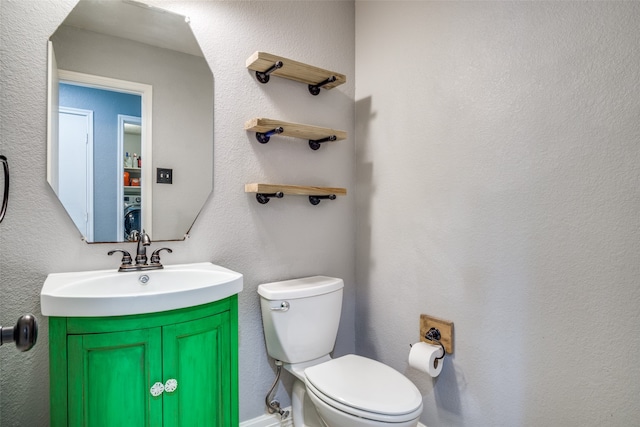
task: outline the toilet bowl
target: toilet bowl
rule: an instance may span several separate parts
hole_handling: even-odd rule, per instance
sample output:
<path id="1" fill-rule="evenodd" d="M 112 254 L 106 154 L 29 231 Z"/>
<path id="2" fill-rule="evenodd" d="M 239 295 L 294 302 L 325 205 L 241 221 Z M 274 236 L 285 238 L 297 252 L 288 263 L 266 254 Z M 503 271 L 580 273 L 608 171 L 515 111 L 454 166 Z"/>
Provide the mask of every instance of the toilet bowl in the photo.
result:
<path id="1" fill-rule="evenodd" d="M 305 278 L 265 284 L 258 286 L 268 354 L 283 363 L 285 369 L 295 376 L 292 398 L 293 427 L 416 427 L 423 408 L 422 396 L 413 383 L 394 369 L 377 361 L 356 355 L 348 355 L 332 359 L 329 354 L 333 350 L 339 322 L 342 300 L 343 280 L 322 276 Z"/>
<path id="2" fill-rule="evenodd" d="M 422 396 L 414 385 L 404 376 L 390 367 L 374 360 L 355 355 L 347 355 L 305 369 L 306 389 L 320 416 L 328 425 L 346 427 L 382 426 L 415 427 L 422 410 Z"/>

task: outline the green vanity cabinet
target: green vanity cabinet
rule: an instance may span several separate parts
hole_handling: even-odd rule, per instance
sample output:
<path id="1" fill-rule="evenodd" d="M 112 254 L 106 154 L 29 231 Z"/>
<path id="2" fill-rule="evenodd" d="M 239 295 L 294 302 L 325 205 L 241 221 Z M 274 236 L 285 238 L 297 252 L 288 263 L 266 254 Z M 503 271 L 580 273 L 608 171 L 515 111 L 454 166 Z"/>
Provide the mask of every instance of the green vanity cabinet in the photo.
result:
<path id="1" fill-rule="evenodd" d="M 230 427 L 238 425 L 238 333 L 237 294 L 223 300 L 199 306 L 159 313 L 112 317 L 51 317 L 49 321 L 50 334 L 51 394 L 51 426 L 132 427 L 177 427 L 210 426 Z M 156 395 L 152 395 L 152 386 Z"/>

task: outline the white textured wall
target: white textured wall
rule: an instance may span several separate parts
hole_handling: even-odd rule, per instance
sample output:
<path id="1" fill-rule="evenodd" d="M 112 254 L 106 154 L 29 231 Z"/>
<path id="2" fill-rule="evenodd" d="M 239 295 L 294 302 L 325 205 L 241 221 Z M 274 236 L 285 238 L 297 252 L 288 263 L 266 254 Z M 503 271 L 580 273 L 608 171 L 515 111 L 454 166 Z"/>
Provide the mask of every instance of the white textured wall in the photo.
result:
<path id="1" fill-rule="evenodd" d="M 314 274 L 325 274 L 345 278 L 346 289 L 342 323 L 336 352 L 340 354 L 354 351 L 354 255 L 355 251 L 354 144 L 354 4 L 350 2 L 295 2 L 161 1 L 162 6 L 191 16 L 192 27 L 214 74 L 214 190 L 185 242 L 170 242 L 174 252 L 162 259 L 168 264 L 211 261 L 243 273 L 246 286 L 240 297 L 240 420 L 250 419 L 263 413 L 264 397 L 274 377 L 272 363 L 266 356 L 256 287 L 259 283 Z M 0 28 L 1 64 L 0 150 L 11 162 L 11 197 L 8 214 L 0 227 L 0 321 L 10 325 L 24 312 L 36 313 L 41 326 L 39 343 L 32 351 L 23 354 L 8 346 L 0 348 L 1 426 L 46 426 L 48 422 L 48 320 L 40 315 L 39 292 L 48 272 L 116 268 L 119 261 L 105 254 L 117 245 L 109 244 L 88 245 L 80 241 L 77 231 L 46 182 L 46 47 L 48 38 L 72 8 L 75 0 L 1 0 Z M 346 73 L 349 83 L 313 98 L 300 83 L 276 78 L 263 87 L 245 67 L 245 60 L 257 49 Z M 351 135 L 348 140 L 330 144 L 313 153 L 305 142 L 274 137 L 268 145 L 262 145 L 242 129 L 245 121 L 256 115 L 343 129 Z M 244 183 L 261 181 L 347 187 L 350 195 L 313 207 L 302 197 L 290 197 L 259 206 L 252 194 L 244 194 Z M 288 397 L 280 390 L 281 402 L 288 404 Z"/>
<path id="2" fill-rule="evenodd" d="M 357 256 L 357 350 L 404 371 L 422 390 L 426 409 L 420 420 L 429 426 L 639 426 L 640 280 L 640 30 L 640 3 L 632 2 L 356 2 L 356 6 Z M 428 313 L 455 321 L 455 356 L 447 358 L 442 375 L 434 380 L 407 367 L 408 342 L 417 341 L 419 313 Z"/>

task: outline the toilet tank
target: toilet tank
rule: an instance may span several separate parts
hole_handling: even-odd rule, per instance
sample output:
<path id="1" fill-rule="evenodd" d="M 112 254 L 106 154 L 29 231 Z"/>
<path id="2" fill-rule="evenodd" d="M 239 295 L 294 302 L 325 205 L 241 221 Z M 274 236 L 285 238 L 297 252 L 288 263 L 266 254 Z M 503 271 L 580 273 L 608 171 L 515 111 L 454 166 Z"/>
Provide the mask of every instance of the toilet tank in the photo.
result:
<path id="1" fill-rule="evenodd" d="M 275 359 L 288 363 L 301 363 L 327 355 L 333 350 L 337 334 L 340 318 L 344 283 L 342 279 L 323 276 L 308 277 L 259 285 L 258 292 L 260 296 L 263 324 L 268 354 Z"/>

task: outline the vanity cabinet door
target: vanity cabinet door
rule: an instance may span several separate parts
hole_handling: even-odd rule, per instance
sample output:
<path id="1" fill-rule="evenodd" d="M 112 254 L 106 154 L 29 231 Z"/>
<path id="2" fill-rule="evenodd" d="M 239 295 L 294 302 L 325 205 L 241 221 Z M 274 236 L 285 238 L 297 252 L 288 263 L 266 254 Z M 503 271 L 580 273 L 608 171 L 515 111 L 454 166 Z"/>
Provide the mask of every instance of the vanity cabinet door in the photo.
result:
<path id="1" fill-rule="evenodd" d="M 235 403 L 233 381 L 230 312 L 226 311 L 209 317 L 163 327 L 163 371 L 165 380 L 174 379 L 178 382 L 175 391 L 169 393 L 166 388 L 163 395 L 164 403 L 164 427 L 191 427 L 195 426 L 226 427 L 234 425 Z"/>
<path id="2" fill-rule="evenodd" d="M 51 411 L 51 427 L 227 427 L 239 425 L 238 402 L 238 316 L 237 295 L 209 304 L 166 312 L 116 317 L 61 318 L 52 316 L 49 320 Z"/>
<path id="3" fill-rule="evenodd" d="M 107 333 L 68 336 L 68 426 L 73 427 L 77 426 L 96 427 L 153 427 L 162 425 L 162 397 L 152 397 L 149 390 L 156 381 L 162 381 L 161 328 L 157 328 Z"/>

